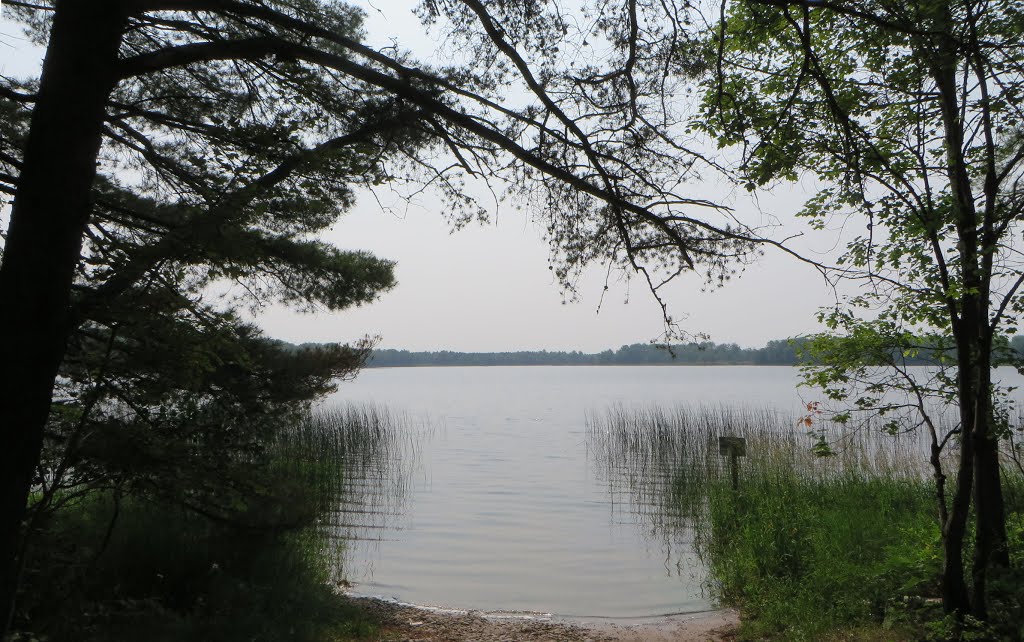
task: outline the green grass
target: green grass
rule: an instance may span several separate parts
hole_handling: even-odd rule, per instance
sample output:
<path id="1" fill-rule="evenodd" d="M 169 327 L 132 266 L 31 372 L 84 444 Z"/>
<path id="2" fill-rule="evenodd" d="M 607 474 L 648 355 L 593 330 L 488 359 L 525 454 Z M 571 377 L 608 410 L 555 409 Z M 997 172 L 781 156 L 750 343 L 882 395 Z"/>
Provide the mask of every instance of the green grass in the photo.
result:
<path id="1" fill-rule="evenodd" d="M 319 413 L 280 430 L 264 458 L 257 492 L 235 507 L 237 520 L 215 520 L 135 490 L 116 503 L 112 492 L 94 492 L 52 514 L 32 543 L 17 619 L 22 632 L 52 641 L 146 640 L 150 642 L 189 640 L 286 640 L 318 642 L 364 638 L 375 630 L 375 624 L 339 596 L 337 586 L 344 543 L 333 536 L 331 510 L 344 500 L 361 501 L 355 494 L 381 490 L 364 476 L 393 458 L 402 436 L 398 423 L 382 411 L 369 408 L 351 408 Z"/>
<path id="2" fill-rule="evenodd" d="M 597 461 L 603 464 L 612 483 L 627 486 L 637 507 L 656 507 L 645 516 L 659 529 L 690 529 L 708 568 L 710 590 L 721 602 L 740 606 L 743 614 L 740 636 L 744 639 L 812 640 L 835 639 L 892 640 L 941 639 L 950 632 L 937 599 L 942 559 L 936 500 L 923 445 L 911 434 L 895 439 L 867 425 L 856 431 L 840 425 L 816 424 L 814 436 L 797 427 L 797 420 L 769 411 L 723 407 L 619 409 L 590 421 L 589 443 Z M 1024 476 L 1008 467 L 1004 481 L 1014 555 L 1012 570 L 994 581 L 992 622 L 974 632 L 978 639 L 1022 639 L 1024 615 Z M 728 460 L 718 453 L 718 436 L 738 435 L 747 439 L 747 456 L 739 459 L 739 487 L 733 490 Z M 817 457 L 812 450 L 820 434 L 835 446 L 835 456 Z"/>
<path id="3" fill-rule="evenodd" d="M 928 481 L 870 476 L 852 476 L 818 479 L 779 473 L 750 476 L 737 492 L 721 484 L 710 492 L 705 553 L 722 600 L 743 606 L 745 615 L 742 633 L 748 639 L 818 640 L 844 632 L 863 631 L 884 632 L 892 639 L 943 639 L 949 633 L 938 602 L 942 552 L 932 485 Z M 995 582 L 992 592 L 992 621 L 976 630 L 977 639 L 1021 639 L 1024 612 L 1024 568 L 1018 555 L 1024 543 L 1024 513 L 1019 503 L 1009 503 L 1011 547 L 1018 553 L 1013 568 Z M 1019 476 L 1009 475 L 1006 481 L 1010 496 L 1018 496 L 1024 484 Z"/>
<path id="4" fill-rule="evenodd" d="M 906 480 L 849 476 L 830 479 L 806 479 L 793 474 L 747 478 L 738 491 L 719 485 L 710 494 L 708 524 L 710 531 L 704 550 L 721 599 L 744 606 L 744 636 L 753 639 L 772 637 L 796 640 L 816 640 L 841 629 L 899 623 L 895 617 L 886 622 L 886 615 L 906 597 L 935 597 L 941 560 L 934 502 L 929 483 Z"/>

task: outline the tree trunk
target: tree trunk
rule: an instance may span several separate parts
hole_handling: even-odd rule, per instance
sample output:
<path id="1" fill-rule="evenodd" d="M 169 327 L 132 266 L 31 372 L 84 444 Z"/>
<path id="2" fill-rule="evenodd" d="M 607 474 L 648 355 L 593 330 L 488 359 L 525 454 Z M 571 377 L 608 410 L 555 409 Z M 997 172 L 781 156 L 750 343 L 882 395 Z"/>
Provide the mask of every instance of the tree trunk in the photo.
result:
<path id="1" fill-rule="evenodd" d="M 958 389 L 961 423 L 961 449 L 956 492 L 944 531 L 945 565 L 943 572 L 943 598 L 945 611 L 962 616 L 970 612 L 980 619 L 987 619 L 985 580 L 989 566 L 1006 555 L 1005 517 L 1000 484 L 997 436 L 992 432 L 991 345 L 989 295 L 991 288 L 991 247 L 983 247 L 983 241 L 991 232 L 991 222 L 979 216 L 965 153 L 965 128 L 962 118 L 962 91 L 958 81 L 961 45 L 954 34 L 955 19 L 947 1 L 924 6 L 932 15 L 934 24 L 925 53 L 929 55 L 943 122 L 946 157 L 946 170 L 951 195 L 950 208 L 955 226 L 962 280 L 955 305 L 950 304 L 950 317 L 957 347 Z M 973 611 L 967 610 L 968 600 L 963 578 L 963 543 L 973 490 L 976 512 L 976 546 L 972 572 L 973 588 Z"/>
<path id="2" fill-rule="evenodd" d="M 95 175 L 106 103 L 116 81 L 116 63 L 126 21 L 118 0 L 58 0 L 25 152 L 12 212 L 0 274 L 0 419 L 0 604 L 4 632 L 10 629 L 19 579 L 18 553 L 27 501 L 39 459 L 56 376 L 65 348 L 68 331 L 68 312 L 72 282 L 81 251 L 83 232 L 90 213 L 90 194 Z"/>
<path id="3" fill-rule="evenodd" d="M 944 555 L 942 573 L 942 600 L 944 612 L 961 617 L 970 611 L 970 603 L 964 571 L 964 544 L 973 486 L 974 444 L 974 417 L 973 408 L 963 404 L 970 395 L 969 368 L 963 368 L 964 361 L 970 361 L 958 336 L 958 378 L 961 424 L 961 438 L 959 462 L 954 495 L 950 504 L 948 518 L 943 525 L 943 541 Z"/>
<path id="4" fill-rule="evenodd" d="M 974 489 L 976 540 L 972 572 L 973 594 L 973 615 L 980 620 L 987 620 L 987 581 L 988 571 L 993 568 L 1005 568 L 1009 566 L 1009 558 L 998 446 L 998 435 L 994 433 L 994 416 L 991 399 L 991 373 L 990 364 L 985 362 L 981 373 L 982 377 L 978 408 L 974 458 Z M 983 350 L 982 355 L 989 355 L 991 350 Z"/>

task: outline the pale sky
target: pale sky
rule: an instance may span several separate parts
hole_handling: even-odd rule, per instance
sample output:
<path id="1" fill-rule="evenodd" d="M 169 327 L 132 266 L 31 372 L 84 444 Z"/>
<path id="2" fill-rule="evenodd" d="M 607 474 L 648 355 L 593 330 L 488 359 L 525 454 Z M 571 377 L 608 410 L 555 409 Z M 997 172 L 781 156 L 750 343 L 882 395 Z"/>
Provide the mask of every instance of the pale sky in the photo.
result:
<path id="1" fill-rule="evenodd" d="M 366 250 L 397 262 L 397 287 L 372 304 L 335 314 L 298 314 L 277 306 L 263 311 L 257 320 L 269 335 L 293 342 L 316 341 L 350 341 L 366 335 L 380 335 L 382 347 L 416 350 L 501 351 L 542 349 L 597 351 L 658 338 L 662 332 L 660 312 L 640 278 L 627 283 L 615 276 L 599 310 L 605 271 L 594 268 L 580 282 L 577 302 L 563 303 L 563 296 L 547 268 L 548 249 L 536 227 L 508 203 L 488 225 L 472 225 L 454 233 L 440 212 L 442 205 L 426 197 L 400 215 L 382 210 L 368 194 L 336 225 L 327 238 L 340 247 Z M 665 295 L 673 314 L 688 332 L 709 334 L 712 340 L 756 347 L 769 340 L 816 331 L 815 312 L 835 300 L 817 272 L 771 249 L 767 256 L 722 290 L 702 294 L 699 279 L 682 279 Z M 422 58 L 430 58 L 436 48 L 407 9 L 414 3 L 380 0 L 373 3 L 355 2 L 368 10 L 369 44 L 383 46 L 395 39 Z M 18 38 L 18 27 L 0 20 L 0 73 L 16 75 L 30 74 L 40 55 Z M 799 184 L 761 197 L 761 205 L 783 224 L 775 236 L 787 236 L 798 228 L 791 215 L 813 191 Z M 833 231 L 805 240 L 801 248 L 814 253 L 830 253 L 839 235 Z M 694 198 L 727 199 L 715 185 L 693 184 Z M 752 202 L 736 200 L 730 203 L 744 216 L 755 210 Z M 0 224 L 6 227 L 6 212 L 0 211 Z"/>
<path id="2" fill-rule="evenodd" d="M 341 247 L 366 250 L 397 262 L 397 287 L 374 304 L 336 314 L 295 314 L 279 308 L 265 312 L 260 321 L 269 334 L 291 341 L 344 341 L 368 334 L 381 336 L 381 346 L 414 350 L 501 351 L 542 349 L 596 351 L 655 339 L 663 333 L 660 311 L 642 279 L 615 280 L 601 302 L 605 271 L 596 268 L 588 272 L 578 289 L 578 301 L 567 303 L 547 268 L 548 249 L 538 229 L 508 203 L 499 211 L 496 223 L 472 226 L 453 233 L 439 212 L 440 205 L 424 202 L 401 218 L 380 210 L 372 197 L 365 197 L 332 231 L 329 239 Z M 681 279 L 666 297 L 674 317 L 683 320 L 681 328 L 692 333 L 707 333 L 713 341 L 757 347 L 770 340 L 821 330 L 815 320 L 817 308 L 834 303 L 834 297 L 817 272 L 774 250 L 749 269 L 742 278 L 713 293 L 701 293 L 699 279 Z M 394 0 L 352 1 L 367 12 L 368 43 L 378 47 L 397 42 L 424 61 L 441 55 L 410 10 L 416 3 Z M 799 184 L 762 198 L 761 205 L 784 224 L 775 234 L 783 238 L 798 228 L 791 215 L 813 191 Z M 801 246 L 815 255 L 832 252 L 838 233 L 826 233 Z M 693 185 L 694 198 L 728 199 L 716 185 Z M 754 211 L 753 202 L 734 203 L 738 210 Z"/>
<path id="3" fill-rule="evenodd" d="M 417 350 L 499 351 L 540 349 L 597 351 L 656 338 L 662 333 L 661 313 L 643 281 L 635 277 L 629 284 L 615 276 L 601 304 L 605 271 L 590 269 L 578 288 L 578 301 L 567 303 L 547 267 L 548 248 L 536 227 L 509 206 L 500 211 L 495 224 L 473 225 L 453 233 L 436 208 L 411 209 L 403 218 L 381 210 L 369 196 L 337 224 L 328 238 L 339 247 L 365 250 L 396 261 L 398 286 L 371 305 L 334 314 L 296 314 L 279 307 L 262 314 L 261 323 L 271 335 L 294 342 L 348 340 L 367 334 L 382 336 L 381 346 Z M 757 264 L 751 266 L 741 278 L 716 291 L 702 294 L 699 278 L 683 279 L 668 292 L 666 300 L 686 331 L 707 333 L 713 341 L 760 347 L 768 340 L 816 331 L 815 311 L 834 300 L 818 273 L 777 251 L 771 251 Z M 796 203 L 807 196 L 794 186 L 792 196 L 777 200 Z M 695 196 L 704 196 L 699 185 L 694 186 Z M 827 250 L 832 245 L 819 243 L 816 249 Z"/>

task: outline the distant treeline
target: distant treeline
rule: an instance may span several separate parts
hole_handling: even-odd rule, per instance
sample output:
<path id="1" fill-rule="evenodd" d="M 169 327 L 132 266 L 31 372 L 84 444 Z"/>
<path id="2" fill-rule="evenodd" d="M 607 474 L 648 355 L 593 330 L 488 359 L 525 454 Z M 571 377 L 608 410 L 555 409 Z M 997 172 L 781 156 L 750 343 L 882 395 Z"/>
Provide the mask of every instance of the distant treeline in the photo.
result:
<path id="1" fill-rule="evenodd" d="M 810 339 L 805 336 L 791 339 L 769 341 L 763 348 L 744 348 L 732 343 L 720 344 L 707 342 L 672 345 L 670 349 L 663 345 L 647 344 L 625 345 L 616 350 L 607 350 L 597 353 L 573 351 L 458 352 L 445 350 L 412 352 L 407 350 L 374 349 L 365 367 L 467 366 L 678 365 L 771 365 L 794 366 L 815 358 L 803 352 Z M 951 351 L 950 344 L 943 340 L 941 348 L 928 339 L 921 339 L 913 356 L 904 354 L 895 358 L 905 365 L 933 365 L 941 360 L 948 364 Z M 999 338 L 994 352 L 999 366 L 1024 358 L 1024 335 L 1009 338 Z M 296 345 L 278 342 L 295 350 L 321 347 L 321 343 L 307 343 Z"/>
<path id="2" fill-rule="evenodd" d="M 797 346 L 803 339 L 769 341 L 764 348 L 743 348 L 735 344 L 718 344 L 709 342 L 674 345 L 670 350 L 664 346 L 645 344 L 624 345 L 617 350 L 608 350 L 597 353 L 546 351 L 530 351 L 473 353 L 448 351 L 412 352 L 405 350 L 384 349 L 374 350 L 367 367 L 453 366 L 590 365 L 795 365 L 797 361 Z"/>

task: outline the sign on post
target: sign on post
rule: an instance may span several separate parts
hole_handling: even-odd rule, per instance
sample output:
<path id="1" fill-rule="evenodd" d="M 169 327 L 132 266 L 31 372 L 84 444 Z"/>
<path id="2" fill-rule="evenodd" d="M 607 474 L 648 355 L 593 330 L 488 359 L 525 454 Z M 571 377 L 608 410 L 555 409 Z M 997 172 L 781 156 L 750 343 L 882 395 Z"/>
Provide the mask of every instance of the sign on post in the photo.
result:
<path id="1" fill-rule="evenodd" d="M 746 442 L 745 438 L 732 436 L 726 436 L 724 437 L 719 437 L 719 442 L 720 454 L 724 456 L 728 456 L 745 457 L 746 453 Z"/>
<path id="2" fill-rule="evenodd" d="M 719 437 L 719 443 L 720 455 L 729 457 L 731 477 L 733 490 L 738 490 L 738 457 L 746 457 L 746 441 L 744 437 L 728 436 Z"/>

